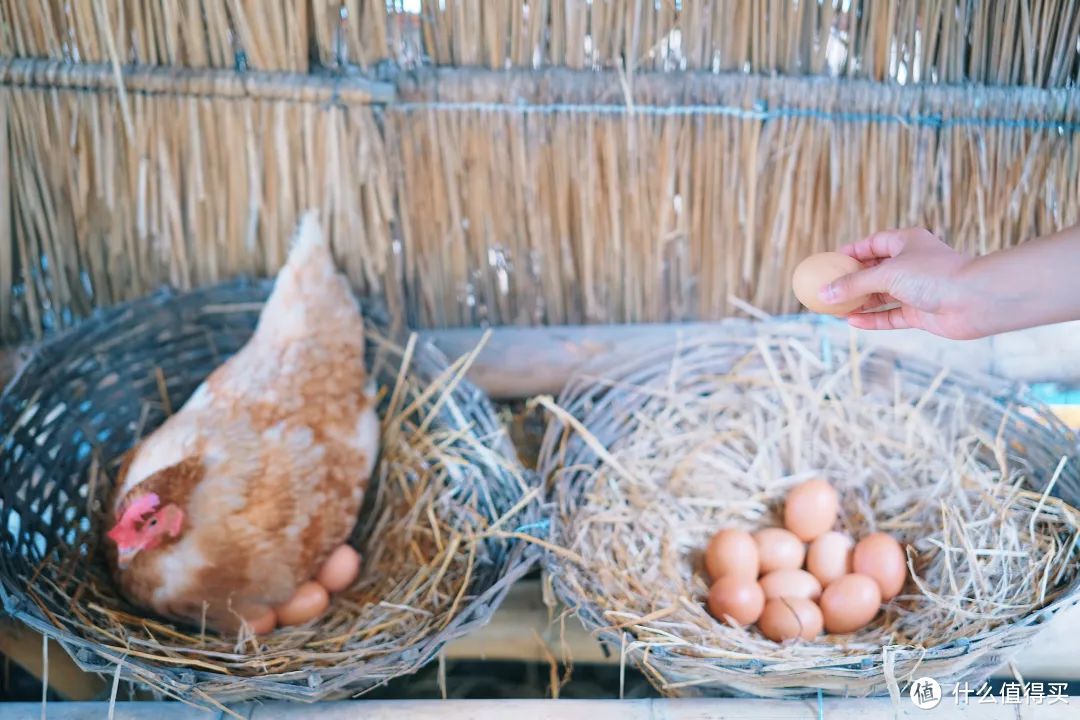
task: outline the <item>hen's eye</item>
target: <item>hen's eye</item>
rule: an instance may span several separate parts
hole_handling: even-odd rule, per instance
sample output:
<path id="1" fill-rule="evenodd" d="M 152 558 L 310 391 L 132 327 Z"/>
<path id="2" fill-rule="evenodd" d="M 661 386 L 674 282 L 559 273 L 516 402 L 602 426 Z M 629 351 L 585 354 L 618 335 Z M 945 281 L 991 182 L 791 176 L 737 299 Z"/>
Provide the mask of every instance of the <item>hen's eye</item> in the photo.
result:
<path id="1" fill-rule="evenodd" d="M 148 526 L 153 527 L 157 525 L 158 521 L 155 517 L 149 521 Z"/>

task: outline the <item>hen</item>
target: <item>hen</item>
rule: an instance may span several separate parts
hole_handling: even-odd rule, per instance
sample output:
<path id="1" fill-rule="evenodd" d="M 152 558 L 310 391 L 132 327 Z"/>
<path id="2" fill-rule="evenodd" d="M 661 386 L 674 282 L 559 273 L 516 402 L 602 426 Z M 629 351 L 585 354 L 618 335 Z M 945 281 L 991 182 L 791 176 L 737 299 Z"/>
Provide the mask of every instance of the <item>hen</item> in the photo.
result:
<path id="1" fill-rule="evenodd" d="M 252 339 L 202 383 L 183 407 L 130 452 L 122 467 L 110 505 L 112 520 L 108 546 L 120 588 L 132 602 L 170 618 L 231 632 L 245 622 L 263 633 L 276 625 L 274 609 L 289 601 L 299 587 L 306 590 L 322 565 L 344 543 L 353 528 L 377 455 L 379 424 L 365 367 L 363 321 L 345 278 L 338 274 L 316 218 L 310 213 L 303 218 L 285 266 L 281 269 Z"/>

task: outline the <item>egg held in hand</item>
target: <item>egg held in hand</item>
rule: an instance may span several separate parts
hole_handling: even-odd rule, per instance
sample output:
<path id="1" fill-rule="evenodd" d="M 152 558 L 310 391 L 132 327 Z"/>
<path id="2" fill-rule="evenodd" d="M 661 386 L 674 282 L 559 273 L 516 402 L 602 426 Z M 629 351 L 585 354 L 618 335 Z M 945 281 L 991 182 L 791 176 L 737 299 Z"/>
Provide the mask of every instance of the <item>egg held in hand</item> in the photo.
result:
<path id="1" fill-rule="evenodd" d="M 837 315 L 846 315 L 858 309 L 869 301 L 865 295 L 842 303 L 828 304 L 821 300 L 819 293 L 824 286 L 840 277 L 862 269 L 862 265 L 856 260 L 840 253 L 832 252 L 825 252 L 806 257 L 795 269 L 792 279 L 792 288 L 799 301 L 812 312 Z"/>
<path id="2" fill-rule="evenodd" d="M 765 604 L 764 593 L 755 579 L 735 576 L 726 576 L 714 583 L 710 589 L 707 602 L 708 611 L 718 620 L 744 626 L 752 624 L 759 619 Z"/>
<path id="3" fill-rule="evenodd" d="M 759 562 L 757 545 L 750 533 L 741 530 L 725 529 L 714 534 L 710 540 L 704 554 L 705 568 L 712 582 L 729 575 L 757 579 L 759 571 Z"/>

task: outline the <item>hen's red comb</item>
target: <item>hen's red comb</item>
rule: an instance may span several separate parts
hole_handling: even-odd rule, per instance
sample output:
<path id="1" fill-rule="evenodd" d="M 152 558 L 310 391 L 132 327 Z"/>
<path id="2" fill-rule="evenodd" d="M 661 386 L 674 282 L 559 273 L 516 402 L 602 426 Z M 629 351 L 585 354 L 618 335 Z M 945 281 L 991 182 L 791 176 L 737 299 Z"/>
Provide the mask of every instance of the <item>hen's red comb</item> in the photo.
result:
<path id="1" fill-rule="evenodd" d="M 132 500 L 123 510 L 122 522 L 130 516 L 134 520 L 140 519 L 146 515 L 154 511 L 160 504 L 160 499 L 156 493 L 148 493 Z"/>

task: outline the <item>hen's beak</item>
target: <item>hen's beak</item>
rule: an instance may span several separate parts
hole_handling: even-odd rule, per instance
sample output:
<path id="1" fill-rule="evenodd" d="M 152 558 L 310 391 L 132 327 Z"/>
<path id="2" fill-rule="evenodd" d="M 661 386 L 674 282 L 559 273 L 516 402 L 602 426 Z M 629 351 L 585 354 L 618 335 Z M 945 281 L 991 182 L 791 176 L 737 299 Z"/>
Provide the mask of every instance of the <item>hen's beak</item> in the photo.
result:
<path id="1" fill-rule="evenodd" d="M 126 570 L 139 551 L 137 548 L 119 548 L 118 550 L 117 565 L 120 570 Z"/>

